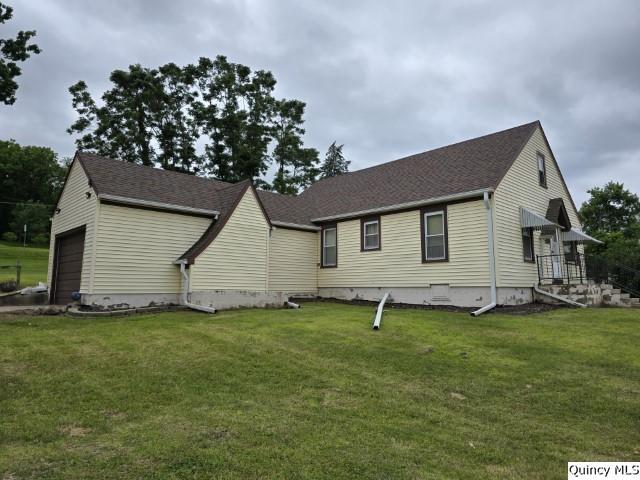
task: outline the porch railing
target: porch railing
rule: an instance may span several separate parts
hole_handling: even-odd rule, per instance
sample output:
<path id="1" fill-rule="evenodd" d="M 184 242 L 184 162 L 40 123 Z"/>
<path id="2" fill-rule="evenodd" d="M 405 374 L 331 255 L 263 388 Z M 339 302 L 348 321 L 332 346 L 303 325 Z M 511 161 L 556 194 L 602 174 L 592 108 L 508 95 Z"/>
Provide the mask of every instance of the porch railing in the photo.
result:
<path id="1" fill-rule="evenodd" d="M 609 284 L 625 292 L 640 298 L 640 271 L 600 256 L 592 255 L 586 255 L 587 274 L 589 279 L 596 282 Z"/>
<path id="2" fill-rule="evenodd" d="M 587 278 L 587 269 L 584 254 L 576 253 L 571 255 L 560 254 L 544 255 L 537 255 L 536 260 L 539 282 L 540 284 L 559 283 L 583 283 Z"/>
<path id="3" fill-rule="evenodd" d="M 572 255 L 559 254 L 545 255 L 537 255 L 536 260 L 539 282 L 541 284 L 557 283 L 561 284 L 584 283 L 588 281 L 608 284 L 634 296 L 640 297 L 640 271 L 599 256 L 576 253 Z"/>

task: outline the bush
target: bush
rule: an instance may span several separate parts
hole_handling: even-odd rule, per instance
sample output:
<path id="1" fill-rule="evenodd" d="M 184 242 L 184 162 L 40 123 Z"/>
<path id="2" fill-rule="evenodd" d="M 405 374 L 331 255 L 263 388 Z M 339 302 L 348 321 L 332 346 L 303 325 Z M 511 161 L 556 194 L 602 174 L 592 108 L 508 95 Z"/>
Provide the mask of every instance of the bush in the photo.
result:
<path id="1" fill-rule="evenodd" d="M 49 236 L 45 234 L 38 234 L 33 237 L 32 240 L 33 243 L 39 245 L 47 245 L 49 242 Z"/>
<path id="2" fill-rule="evenodd" d="M 15 233 L 9 231 L 2 234 L 2 240 L 8 242 L 16 242 L 18 239 Z"/>

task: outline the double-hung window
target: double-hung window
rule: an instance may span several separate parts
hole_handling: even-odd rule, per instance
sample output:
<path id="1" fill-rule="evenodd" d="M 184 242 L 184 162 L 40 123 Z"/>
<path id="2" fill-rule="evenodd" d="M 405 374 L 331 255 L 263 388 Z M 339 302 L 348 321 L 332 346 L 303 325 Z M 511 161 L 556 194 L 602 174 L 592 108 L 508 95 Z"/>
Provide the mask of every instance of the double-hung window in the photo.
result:
<path id="1" fill-rule="evenodd" d="M 422 212 L 422 227 L 423 237 L 422 241 L 423 245 L 423 262 L 444 261 L 448 261 L 447 230 L 447 216 L 446 207 L 432 209 L 424 209 Z"/>
<path id="2" fill-rule="evenodd" d="M 380 217 L 370 217 L 361 219 L 361 250 L 363 251 L 380 250 L 381 246 Z"/>
<path id="3" fill-rule="evenodd" d="M 534 247 L 533 230 L 530 228 L 524 228 L 522 231 L 523 256 L 524 262 L 534 262 Z"/>
<path id="4" fill-rule="evenodd" d="M 539 184 L 547 189 L 546 167 L 544 154 L 538 152 L 537 154 L 538 170 Z"/>
<path id="5" fill-rule="evenodd" d="M 336 225 L 322 227 L 322 256 L 321 263 L 322 267 L 337 267 L 337 229 Z"/>

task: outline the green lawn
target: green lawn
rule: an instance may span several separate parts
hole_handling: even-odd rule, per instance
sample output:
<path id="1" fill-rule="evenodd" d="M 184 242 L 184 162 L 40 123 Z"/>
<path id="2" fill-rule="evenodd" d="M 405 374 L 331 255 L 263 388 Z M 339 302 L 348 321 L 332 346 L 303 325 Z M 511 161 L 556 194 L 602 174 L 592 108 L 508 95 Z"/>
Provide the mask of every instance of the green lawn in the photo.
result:
<path id="1" fill-rule="evenodd" d="M 24 247 L 20 244 L 0 242 L 0 265 L 15 265 L 18 260 L 22 266 L 21 281 L 22 287 L 36 285 L 39 281 L 46 282 L 47 278 L 48 248 L 34 247 L 30 246 Z M 15 269 L 0 269 L 0 281 L 15 277 Z"/>
<path id="2" fill-rule="evenodd" d="M 361 478 L 550 479 L 565 478 L 566 461 L 595 460 L 637 461 L 640 455 L 640 311 L 619 309 L 560 310 L 531 316 L 486 315 L 475 319 L 466 314 L 413 310 L 388 310 L 380 331 L 370 330 L 374 308 L 326 303 L 309 303 L 300 310 L 233 310 L 210 316 L 193 311 L 108 319 L 0 316 L 0 478 L 239 478 Z"/>

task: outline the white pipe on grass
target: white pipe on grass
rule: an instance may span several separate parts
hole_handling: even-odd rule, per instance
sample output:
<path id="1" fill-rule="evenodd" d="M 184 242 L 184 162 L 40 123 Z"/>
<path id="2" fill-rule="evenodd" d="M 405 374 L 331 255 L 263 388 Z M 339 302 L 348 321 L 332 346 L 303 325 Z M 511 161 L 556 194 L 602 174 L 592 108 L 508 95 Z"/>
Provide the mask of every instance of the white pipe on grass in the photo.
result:
<path id="1" fill-rule="evenodd" d="M 387 292 L 383 297 L 378 306 L 374 320 L 373 327 L 374 330 L 378 330 L 380 327 L 384 305 L 387 300 L 389 296 L 389 292 Z"/>
<path id="2" fill-rule="evenodd" d="M 290 301 L 288 301 L 287 300 L 286 305 L 292 308 L 296 309 L 300 308 L 300 305 Z"/>

